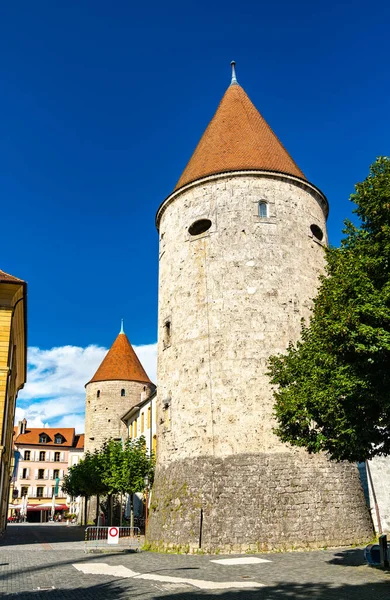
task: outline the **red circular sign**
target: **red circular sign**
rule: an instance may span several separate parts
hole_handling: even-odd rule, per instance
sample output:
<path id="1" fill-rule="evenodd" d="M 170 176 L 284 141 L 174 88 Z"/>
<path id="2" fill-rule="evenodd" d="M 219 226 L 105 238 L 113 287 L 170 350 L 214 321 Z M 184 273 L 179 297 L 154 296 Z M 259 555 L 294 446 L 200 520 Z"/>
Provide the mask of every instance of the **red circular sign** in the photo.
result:
<path id="1" fill-rule="evenodd" d="M 109 535 L 112 537 L 116 537 L 118 535 L 119 531 L 117 527 L 111 527 L 109 530 Z"/>

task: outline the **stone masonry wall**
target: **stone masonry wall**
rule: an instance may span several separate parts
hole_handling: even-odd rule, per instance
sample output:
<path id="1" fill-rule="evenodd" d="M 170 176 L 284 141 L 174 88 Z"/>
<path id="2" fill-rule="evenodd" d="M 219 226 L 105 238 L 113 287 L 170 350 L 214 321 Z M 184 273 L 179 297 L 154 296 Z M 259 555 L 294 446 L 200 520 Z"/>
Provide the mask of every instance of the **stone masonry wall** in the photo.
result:
<path id="1" fill-rule="evenodd" d="M 257 542 L 266 547 L 311 544 L 349 543 L 353 539 L 369 539 L 372 532 L 362 500 L 361 486 L 356 475 L 343 479 L 347 469 L 332 465 L 320 469 L 317 461 L 296 453 L 274 436 L 273 397 L 267 371 L 267 361 L 271 354 L 284 352 L 290 341 L 296 341 L 300 334 L 302 317 L 308 319 L 324 263 L 324 245 L 326 241 L 326 201 L 319 191 L 309 184 L 285 175 L 258 172 L 224 175 L 207 178 L 167 199 L 160 214 L 159 227 L 160 239 L 157 424 L 158 446 L 156 476 L 153 492 L 156 508 L 151 515 L 149 538 L 154 543 L 173 543 L 172 531 L 176 530 L 181 544 L 194 543 L 196 525 L 189 526 L 182 500 L 187 485 L 199 490 L 215 523 L 220 510 L 219 525 L 205 530 L 214 533 L 207 544 L 223 547 Z M 192 237 L 187 229 L 198 219 L 210 219 L 212 224 L 206 233 Z M 183 491 L 176 494 L 177 512 L 163 491 L 168 484 Z M 268 218 L 259 218 L 258 204 L 261 199 L 268 203 Z M 220 477 L 215 476 L 211 485 L 210 465 L 221 465 Z M 323 231 L 322 243 L 313 237 L 311 224 Z M 234 533 L 232 522 L 237 522 L 240 533 Z M 316 533 L 311 535 L 312 523 L 317 520 Z M 286 497 L 290 504 L 284 517 Z M 348 482 L 348 494 L 343 488 Z"/>
<path id="2" fill-rule="evenodd" d="M 257 451 L 284 451 L 284 447 L 273 434 L 273 400 L 269 379 L 266 374 L 268 356 L 285 350 L 291 340 L 295 341 L 300 333 L 302 317 L 308 318 L 312 300 L 318 285 L 318 277 L 324 262 L 324 246 L 313 239 L 310 227 L 313 223 L 322 229 L 326 244 L 326 220 L 316 191 L 290 178 L 264 175 L 256 176 L 232 176 L 204 182 L 184 192 L 171 203 L 162 215 L 160 229 L 158 366 L 158 409 L 162 412 L 168 398 L 170 419 L 160 413 L 159 422 L 165 422 L 158 432 L 160 463 L 190 456 L 204 455 L 227 456 L 238 452 Z M 188 227 L 199 218 L 209 218 L 213 225 L 204 235 L 190 236 Z M 268 201 L 269 217 L 262 220 L 258 215 L 258 203 L 261 199 Z M 170 323 L 170 341 L 167 347 L 164 338 L 164 328 L 168 319 Z"/>
<path id="3" fill-rule="evenodd" d="M 322 456 L 309 456 L 303 451 L 283 453 L 241 454 L 224 458 L 213 459 L 207 456 L 177 461 L 159 470 L 153 491 L 148 537 L 156 549 L 173 548 L 183 551 L 228 552 L 267 551 L 335 546 L 365 543 L 373 533 L 356 466 L 347 463 L 331 464 Z M 203 523 L 200 543 L 201 511 Z"/>
<path id="4" fill-rule="evenodd" d="M 93 451 L 101 447 L 104 441 L 110 438 L 116 438 L 127 439 L 127 432 L 125 424 L 120 420 L 124 413 L 134 406 L 144 398 L 148 397 L 155 388 L 153 384 L 144 383 L 133 381 L 119 381 L 94 382 L 87 384 L 86 389 L 85 443 L 85 451 Z M 121 389 L 125 389 L 125 397 L 121 396 Z M 100 398 L 97 397 L 97 391 L 100 391 Z"/>

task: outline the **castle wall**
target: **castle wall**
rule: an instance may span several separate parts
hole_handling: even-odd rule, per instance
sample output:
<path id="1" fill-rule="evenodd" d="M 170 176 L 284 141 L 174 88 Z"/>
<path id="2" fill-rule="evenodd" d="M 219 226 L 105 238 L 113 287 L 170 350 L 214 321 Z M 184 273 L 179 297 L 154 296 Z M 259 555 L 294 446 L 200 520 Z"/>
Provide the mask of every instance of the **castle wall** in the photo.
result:
<path id="1" fill-rule="evenodd" d="M 373 536 L 356 466 L 348 463 L 332 464 L 323 456 L 310 456 L 302 450 L 288 452 L 243 454 L 220 458 L 203 456 L 175 461 L 166 466 L 160 464 L 151 499 L 148 539 L 155 549 L 171 548 L 183 551 L 195 551 L 234 553 L 299 549 L 362 544 Z"/>
<path id="2" fill-rule="evenodd" d="M 160 210 L 160 238 L 157 431 L 159 445 L 149 537 L 156 545 L 169 545 L 180 539 L 183 545 L 196 543 L 196 524 L 201 508 L 215 527 L 207 527 L 210 548 L 245 550 L 253 544 L 268 548 L 349 543 L 370 538 L 372 532 L 356 467 L 348 465 L 331 465 L 322 457 L 309 458 L 306 453 L 293 451 L 274 436 L 273 399 L 267 371 L 268 356 L 284 351 L 289 343 L 299 338 L 302 317 L 308 319 L 323 265 L 326 240 L 325 199 L 317 189 L 293 177 L 267 173 L 243 173 L 210 177 L 169 198 Z M 207 233 L 191 237 L 188 227 L 198 219 L 210 219 L 212 224 Z M 268 218 L 261 218 L 257 212 L 260 199 L 268 203 Z M 324 235 L 322 243 L 313 237 L 311 225 L 319 227 Z"/>
<path id="3" fill-rule="evenodd" d="M 162 215 L 160 226 L 158 381 L 159 409 L 170 398 L 169 427 L 161 427 L 159 433 L 159 455 L 162 462 L 200 455 L 227 456 L 239 452 L 283 452 L 285 447 L 272 432 L 274 422 L 272 414 L 273 400 L 269 379 L 266 374 L 268 356 L 285 350 L 290 340 L 295 341 L 299 335 L 302 316 L 307 319 L 318 284 L 318 277 L 324 263 L 324 247 L 313 239 L 309 225 L 316 224 L 321 228 L 326 242 L 326 224 L 323 210 L 314 191 L 304 188 L 290 177 L 244 176 L 217 178 L 194 186 L 175 199 Z M 204 235 L 191 237 L 187 229 L 196 219 L 209 218 L 213 225 Z M 268 202 L 269 218 L 261 219 L 258 215 L 258 202 L 263 199 Z M 171 323 L 170 347 L 164 348 L 164 329 L 167 319 Z"/>
<path id="4" fill-rule="evenodd" d="M 100 448 L 106 439 L 113 438 L 127 439 L 127 431 L 125 426 L 121 420 L 121 416 L 132 407 L 145 398 L 154 390 L 154 385 L 135 381 L 122 381 L 114 381 L 94 382 L 87 384 L 86 389 L 85 443 L 85 451 L 93 451 Z M 121 389 L 125 389 L 125 396 L 121 396 Z M 100 397 L 96 397 L 99 390 L 100 392 Z"/>

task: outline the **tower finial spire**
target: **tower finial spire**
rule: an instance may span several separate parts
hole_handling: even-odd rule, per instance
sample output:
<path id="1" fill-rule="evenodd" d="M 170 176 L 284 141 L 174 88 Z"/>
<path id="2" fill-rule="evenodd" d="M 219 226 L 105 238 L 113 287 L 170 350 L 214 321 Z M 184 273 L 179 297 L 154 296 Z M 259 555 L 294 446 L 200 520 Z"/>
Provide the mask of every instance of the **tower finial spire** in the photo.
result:
<path id="1" fill-rule="evenodd" d="M 121 328 L 120 333 L 122 333 L 123 335 L 124 331 L 124 321 L 122 317 L 121 322 Z"/>
<path id="2" fill-rule="evenodd" d="M 238 83 L 236 76 L 235 68 L 236 62 L 234 61 L 231 62 L 232 72 L 231 85 L 239 84 Z"/>

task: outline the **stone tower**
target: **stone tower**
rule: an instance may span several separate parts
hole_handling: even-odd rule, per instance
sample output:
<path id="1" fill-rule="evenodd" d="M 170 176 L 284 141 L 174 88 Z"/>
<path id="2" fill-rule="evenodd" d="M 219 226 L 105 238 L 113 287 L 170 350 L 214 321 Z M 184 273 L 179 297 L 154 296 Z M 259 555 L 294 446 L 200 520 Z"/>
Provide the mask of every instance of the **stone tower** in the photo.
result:
<path id="1" fill-rule="evenodd" d="M 125 427 L 121 420 L 121 416 L 132 407 L 137 405 L 140 400 L 147 398 L 156 387 L 150 380 L 123 330 L 123 325 L 121 331 L 93 377 L 86 385 L 85 445 L 85 451 L 92 451 L 99 448 L 107 438 L 127 438 Z"/>
<path id="2" fill-rule="evenodd" d="M 330 464 L 324 455 L 314 456 L 282 444 L 272 431 L 274 426 L 272 390 L 266 373 L 268 356 L 285 350 L 289 342 L 299 338 L 301 317 L 308 318 L 323 266 L 328 202 L 320 190 L 309 182 L 235 79 L 234 64 L 232 82 L 171 195 L 163 202 L 156 216 L 160 236 L 158 350 L 158 453 L 148 538 L 157 547 L 181 546 L 190 549 L 237 551 L 317 547 L 361 542 L 371 537 L 372 530 L 356 466 L 348 464 Z"/>

